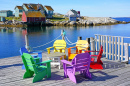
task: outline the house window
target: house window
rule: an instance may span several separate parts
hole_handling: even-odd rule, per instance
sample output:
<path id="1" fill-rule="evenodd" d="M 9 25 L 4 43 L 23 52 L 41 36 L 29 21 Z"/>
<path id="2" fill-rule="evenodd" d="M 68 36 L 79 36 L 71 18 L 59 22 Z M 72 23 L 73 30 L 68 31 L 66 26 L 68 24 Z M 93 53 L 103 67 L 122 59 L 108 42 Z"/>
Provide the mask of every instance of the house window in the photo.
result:
<path id="1" fill-rule="evenodd" d="M 39 20 L 41 20 L 41 17 L 39 17 Z"/>
<path id="2" fill-rule="evenodd" d="M 22 10 L 19 10 L 19 12 L 22 12 Z"/>

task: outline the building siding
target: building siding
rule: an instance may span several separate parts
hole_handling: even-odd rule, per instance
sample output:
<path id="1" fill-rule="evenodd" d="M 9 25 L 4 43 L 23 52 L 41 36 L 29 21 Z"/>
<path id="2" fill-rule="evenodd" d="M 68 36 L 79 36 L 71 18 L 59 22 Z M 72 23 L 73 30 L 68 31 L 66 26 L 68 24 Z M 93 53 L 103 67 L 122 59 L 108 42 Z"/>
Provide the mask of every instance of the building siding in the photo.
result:
<path id="1" fill-rule="evenodd" d="M 24 11 L 22 15 L 22 20 L 23 22 L 27 22 L 27 19 Z"/>
<path id="2" fill-rule="evenodd" d="M 53 11 L 48 10 L 45 6 L 44 8 L 46 12 L 45 13 L 45 14 L 47 18 L 52 18 L 53 14 Z"/>
<path id="3" fill-rule="evenodd" d="M 11 11 L 3 11 L 5 12 L 1 11 L 0 12 L 0 16 L 5 17 L 13 16 L 13 12 Z"/>
<path id="4" fill-rule="evenodd" d="M 24 11 L 28 11 L 28 10 L 25 5 L 21 6 L 23 7 Z"/>
<path id="5" fill-rule="evenodd" d="M 27 17 L 27 22 L 31 23 L 34 22 L 43 22 L 41 21 L 45 22 L 45 18 L 39 17 Z"/>
<path id="6" fill-rule="evenodd" d="M 15 17 L 19 17 L 19 9 L 17 7 L 15 10 Z"/>
<path id="7" fill-rule="evenodd" d="M 22 17 L 22 21 L 25 22 L 31 23 L 36 22 L 45 22 L 46 20 L 46 18 L 44 17 L 27 17 L 25 13 L 26 12 L 23 12 Z"/>

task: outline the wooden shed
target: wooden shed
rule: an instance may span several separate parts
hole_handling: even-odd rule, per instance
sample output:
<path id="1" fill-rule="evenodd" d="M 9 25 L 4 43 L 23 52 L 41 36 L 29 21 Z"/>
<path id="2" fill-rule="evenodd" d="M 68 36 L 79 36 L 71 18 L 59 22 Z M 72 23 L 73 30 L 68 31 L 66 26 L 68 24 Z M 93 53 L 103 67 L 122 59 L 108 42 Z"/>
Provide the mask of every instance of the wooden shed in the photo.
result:
<path id="1" fill-rule="evenodd" d="M 44 22 L 45 24 L 46 18 L 44 14 L 43 14 L 39 11 L 24 11 L 22 15 L 22 21 L 25 22 L 29 23 L 40 22 Z"/>

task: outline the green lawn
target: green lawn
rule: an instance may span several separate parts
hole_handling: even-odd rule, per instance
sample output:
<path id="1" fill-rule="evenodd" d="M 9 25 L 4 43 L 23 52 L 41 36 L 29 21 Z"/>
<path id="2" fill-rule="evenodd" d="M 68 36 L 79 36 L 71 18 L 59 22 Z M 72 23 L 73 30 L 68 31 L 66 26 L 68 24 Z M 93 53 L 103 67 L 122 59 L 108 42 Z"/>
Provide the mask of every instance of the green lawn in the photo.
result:
<path id="1" fill-rule="evenodd" d="M 5 17 L 6 20 L 13 20 L 13 19 L 18 21 L 22 21 L 22 18 L 20 17 Z"/>
<path id="2" fill-rule="evenodd" d="M 61 16 L 55 15 L 54 15 L 52 19 L 49 20 L 54 21 L 68 21 L 70 19 L 66 17 L 62 17 L 65 15 L 59 15 Z"/>

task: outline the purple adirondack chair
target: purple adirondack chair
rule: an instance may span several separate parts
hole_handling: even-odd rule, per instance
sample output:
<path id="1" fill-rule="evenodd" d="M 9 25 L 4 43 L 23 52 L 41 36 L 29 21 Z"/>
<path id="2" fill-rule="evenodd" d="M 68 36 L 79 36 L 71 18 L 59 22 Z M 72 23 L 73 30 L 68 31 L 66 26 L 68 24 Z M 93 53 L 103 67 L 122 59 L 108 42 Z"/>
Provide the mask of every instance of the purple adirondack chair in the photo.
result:
<path id="1" fill-rule="evenodd" d="M 89 69 L 91 61 L 91 55 L 90 57 L 89 53 L 80 53 L 82 54 L 78 54 L 73 58 L 72 62 L 70 62 L 66 60 L 61 60 L 61 62 L 63 62 L 64 73 L 64 77 L 67 78 L 67 75 L 70 79 L 71 80 L 74 82 L 77 83 L 75 75 L 75 72 L 79 72 L 83 74 L 84 76 L 89 78 L 89 79 L 93 78 L 91 76 L 91 72 L 90 74 Z M 67 64 L 71 65 L 72 66 L 67 66 Z"/>

